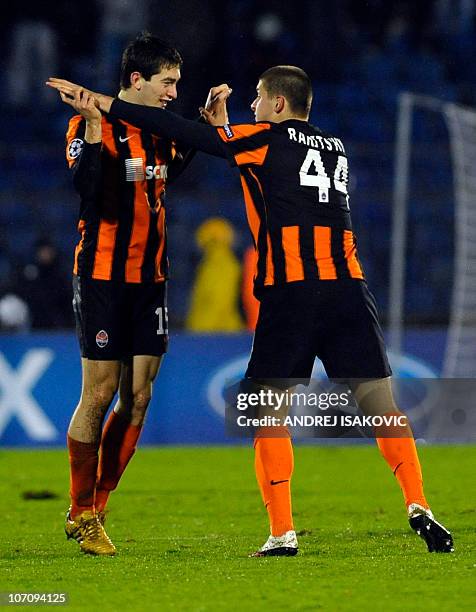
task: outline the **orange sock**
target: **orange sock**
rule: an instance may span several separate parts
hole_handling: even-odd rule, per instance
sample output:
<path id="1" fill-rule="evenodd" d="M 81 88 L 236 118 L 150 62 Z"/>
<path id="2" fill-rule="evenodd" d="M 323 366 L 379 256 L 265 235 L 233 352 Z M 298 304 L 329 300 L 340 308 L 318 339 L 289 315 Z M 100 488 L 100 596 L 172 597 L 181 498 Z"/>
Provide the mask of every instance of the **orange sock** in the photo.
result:
<path id="1" fill-rule="evenodd" d="M 102 437 L 100 449 L 100 457 L 97 476 L 96 493 L 96 498 L 95 503 L 97 512 L 104 510 L 108 500 L 110 492 L 116 488 L 120 479 L 135 451 L 138 439 L 142 430 L 142 426 L 135 426 L 130 424 L 127 420 L 116 414 L 113 409 L 110 414 L 104 427 Z"/>
<path id="2" fill-rule="evenodd" d="M 411 428 L 407 425 L 407 437 L 390 438 L 380 437 L 376 437 L 376 441 L 382 455 L 396 477 L 399 483 L 404 496 L 406 506 L 408 507 L 411 503 L 417 503 L 428 509 L 429 506 L 424 495 L 422 473 L 417 451 Z M 399 413 L 387 413 L 390 414 L 401 414 Z"/>
<path id="3" fill-rule="evenodd" d="M 290 436 L 286 429 L 282 428 L 283 437 L 275 438 L 261 437 L 265 432 L 263 427 L 260 431 L 260 437 L 255 438 L 255 467 L 257 480 L 260 488 L 263 501 L 267 509 L 269 517 L 271 534 L 275 536 L 279 536 L 290 530 L 294 530 L 292 514 L 290 482 L 293 470 L 293 451 Z M 278 435 L 277 428 L 272 427 L 273 435 Z"/>
<path id="4" fill-rule="evenodd" d="M 98 463 L 98 449 L 99 443 L 85 443 L 75 440 L 68 435 L 67 438 L 67 443 L 69 451 L 70 471 L 70 479 L 71 515 L 73 518 L 87 510 L 92 511 L 94 510 L 96 475 Z"/>

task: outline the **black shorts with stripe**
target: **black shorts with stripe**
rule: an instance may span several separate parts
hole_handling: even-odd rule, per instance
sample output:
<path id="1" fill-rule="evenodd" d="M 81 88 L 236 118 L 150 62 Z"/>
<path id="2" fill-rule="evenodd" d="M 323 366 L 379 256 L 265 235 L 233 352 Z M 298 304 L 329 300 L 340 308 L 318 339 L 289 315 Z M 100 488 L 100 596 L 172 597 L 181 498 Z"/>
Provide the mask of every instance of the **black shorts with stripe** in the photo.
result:
<path id="1" fill-rule="evenodd" d="M 316 355 L 321 360 L 329 378 L 334 379 L 360 378 L 364 379 L 381 378 L 392 375 L 386 354 L 382 331 L 379 324 L 376 303 L 365 282 L 354 278 L 328 281 L 308 281 L 289 283 L 267 288 L 262 291 L 259 317 L 255 333 L 252 352 L 245 378 L 267 380 L 310 379 Z"/>
<path id="2" fill-rule="evenodd" d="M 135 355 L 144 355 L 159 356 L 167 352 L 168 338 L 166 291 L 166 283 L 127 283 L 97 280 L 86 277 L 73 276 L 73 306 L 76 323 L 76 328 L 81 350 L 81 356 L 93 360 L 123 360 Z"/>

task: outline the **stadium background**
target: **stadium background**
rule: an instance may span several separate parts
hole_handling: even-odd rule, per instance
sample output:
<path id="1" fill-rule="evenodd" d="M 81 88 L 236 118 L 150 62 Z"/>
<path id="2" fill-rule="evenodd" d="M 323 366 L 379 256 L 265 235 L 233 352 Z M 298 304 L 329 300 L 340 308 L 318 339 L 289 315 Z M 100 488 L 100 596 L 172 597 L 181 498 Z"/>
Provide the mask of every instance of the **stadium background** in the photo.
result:
<path id="1" fill-rule="evenodd" d="M 0 345 L 0 442 L 8 445 L 63 444 L 66 421 L 79 393 L 79 359 L 71 327 L 70 278 L 78 204 L 64 160 L 64 134 L 70 112 L 42 83 L 53 73 L 113 94 L 116 90 L 120 50 L 140 29 L 147 29 L 174 42 L 183 53 L 184 63 L 178 101 L 170 108 L 194 118 L 211 85 L 227 81 L 235 90 L 229 105 L 232 123 L 253 120 L 249 107 L 259 73 L 271 65 L 286 63 L 302 66 L 312 77 L 315 94 L 311 122 L 343 138 L 349 157 L 351 206 L 361 259 L 385 323 L 388 304 L 391 213 L 395 135 L 398 93 L 406 90 L 475 106 L 475 64 L 466 60 L 475 53 L 475 4 L 473 0 L 339 0 L 334 2 L 234 1 L 86 1 L 82 2 L 11 3 L 5 8 L 1 28 L 2 75 L 5 88 L 1 101 L 0 182 L 0 298 L 14 294 L 28 304 L 30 316 L 15 333 L 8 329 L 12 306 L 6 306 Z M 169 309 L 172 347 L 158 381 L 146 442 L 223 442 L 220 418 L 208 399 L 208 385 L 223 369 L 242 367 L 252 341 L 247 332 L 224 336 L 190 335 L 184 327 L 200 254 L 193 236 L 202 222 L 211 217 L 226 217 L 235 229 L 234 251 L 240 260 L 249 244 L 238 174 L 219 161 L 199 154 L 182 178 L 168 190 L 169 255 L 171 262 Z M 417 112 L 413 135 L 405 312 L 407 328 L 405 351 L 415 363 L 411 375 L 438 374 L 443 354 L 452 285 L 454 202 L 448 135 L 442 118 Z M 44 267 L 38 260 L 38 249 L 47 242 L 59 253 L 52 263 Z M 195 415 L 190 437 L 172 425 L 180 415 Z M 55 428 L 41 432 L 41 413 L 45 414 Z M 60 403 L 50 391 L 58 386 L 63 390 Z M 20 306 L 13 306 L 14 314 L 21 314 Z"/>

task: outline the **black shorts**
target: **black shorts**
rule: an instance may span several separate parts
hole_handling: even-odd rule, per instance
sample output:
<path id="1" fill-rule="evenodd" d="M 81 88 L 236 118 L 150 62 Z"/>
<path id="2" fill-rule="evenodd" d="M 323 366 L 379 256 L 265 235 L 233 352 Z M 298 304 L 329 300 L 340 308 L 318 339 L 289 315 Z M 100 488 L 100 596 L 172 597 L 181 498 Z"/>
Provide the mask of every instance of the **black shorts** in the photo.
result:
<path id="1" fill-rule="evenodd" d="M 160 356 L 166 352 L 168 341 L 166 294 L 166 282 L 146 284 L 120 283 L 73 276 L 73 306 L 82 357 L 94 360 L 123 360 L 135 355 L 143 355 Z"/>
<path id="2" fill-rule="evenodd" d="M 247 378 L 262 379 L 310 379 L 316 355 L 321 360 L 330 379 L 366 378 L 382 378 L 392 375 L 388 361 L 374 298 L 363 280 L 345 279 L 335 281 L 297 282 L 267 288 L 262 292 L 260 308 L 251 357 L 246 374 Z"/>

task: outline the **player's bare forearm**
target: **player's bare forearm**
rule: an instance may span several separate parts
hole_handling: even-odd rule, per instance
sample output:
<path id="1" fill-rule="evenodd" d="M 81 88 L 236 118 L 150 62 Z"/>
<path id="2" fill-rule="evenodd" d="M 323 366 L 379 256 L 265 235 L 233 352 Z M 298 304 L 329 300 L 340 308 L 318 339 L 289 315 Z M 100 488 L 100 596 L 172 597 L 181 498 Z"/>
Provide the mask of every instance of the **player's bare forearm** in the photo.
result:
<path id="1" fill-rule="evenodd" d="M 96 144 L 101 142 L 102 138 L 102 129 L 101 125 L 102 117 L 100 107 L 100 103 L 93 92 L 73 83 L 59 79 L 51 79 L 46 83 L 58 91 L 63 102 L 71 106 L 75 111 L 83 116 L 86 121 L 85 137 L 85 141 L 90 144 Z M 103 104 L 107 107 L 107 102 L 103 99 Z"/>
<path id="2" fill-rule="evenodd" d="M 105 113 L 109 113 L 112 103 L 114 99 L 113 97 L 98 93 L 93 94 L 99 105 L 100 110 Z"/>
<path id="3" fill-rule="evenodd" d="M 101 119 L 97 120 L 98 119 L 90 120 L 86 119 L 85 135 L 84 139 L 87 143 L 94 144 L 102 142 L 102 130 Z"/>

